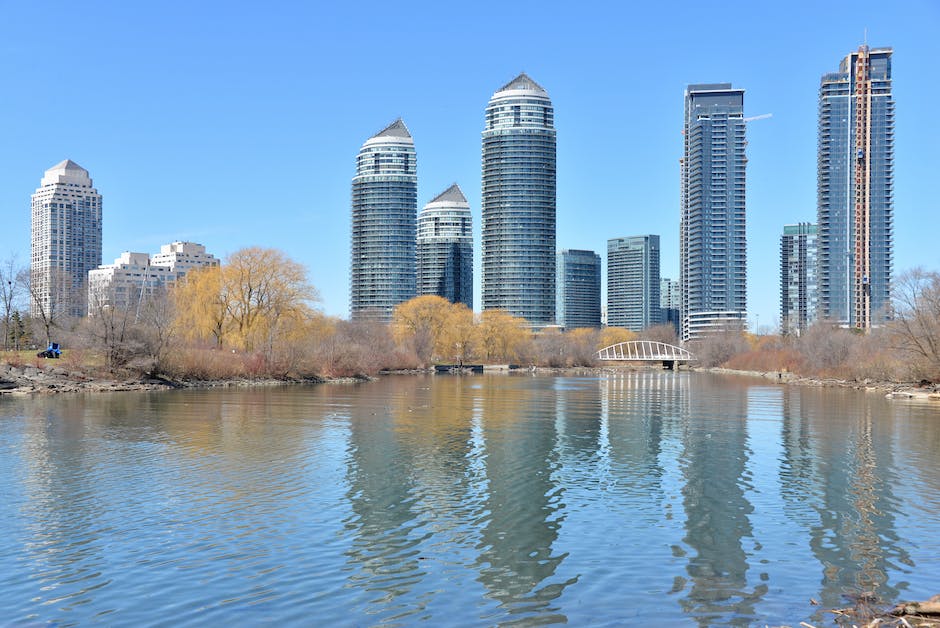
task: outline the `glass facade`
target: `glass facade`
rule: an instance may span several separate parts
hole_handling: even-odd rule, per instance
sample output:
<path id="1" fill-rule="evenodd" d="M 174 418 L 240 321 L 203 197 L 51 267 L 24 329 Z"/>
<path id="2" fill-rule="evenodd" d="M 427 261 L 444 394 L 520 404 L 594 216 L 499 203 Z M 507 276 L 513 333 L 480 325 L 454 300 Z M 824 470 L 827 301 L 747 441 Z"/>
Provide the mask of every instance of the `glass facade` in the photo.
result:
<path id="1" fill-rule="evenodd" d="M 30 273 L 31 289 L 34 294 L 30 304 L 31 316 L 54 321 L 66 317 L 84 317 L 87 309 L 87 274 L 102 263 L 102 197 L 95 188 L 87 170 L 70 160 L 64 160 L 45 172 L 40 186 L 32 196 L 31 209 L 31 254 Z"/>
<path id="2" fill-rule="evenodd" d="M 842 59 L 839 72 L 822 75 L 819 94 L 818 159 L 819 316 L 847 326 L 865 328 L 882 323 L 890 317 L 890 303 L 893 245 L 893 164 L 894 108 L 891 73 L 892 49 L 870 49 L 864 46 Z"/>
<path id="3" fill-rule="evenodd" d="M 587 250 L 561 250 L 557 256 L 557 301 L 556 306 L 557 324 L 568 330 L 582 328 L 599 328 L 601 324 L 601 257 L 594 252 Z"/>
<path id="4" fill-rule="evenodd" d="M 746 125 L 743 115 L 744 90 L 732 88 L 730 83 L 690 85 L 685 92 L 684 152 L 681 165 L 680 265 L 682 340 L 693 340 L 731 325 L 742 325 L 746 320 L 746 233 L 745 170 Z"/>
<path id="5" fill-rule="evenodd" d="M 416 155 L 413 140 L 404 122 L 400 118 L 364 143 L 357 157 L 357 171 L 352 183 L 351 274 L 350 311 L 352 320 L 373 320 L 389 323 L 395 306 L 416 296 L 416 235 L 417 189 Z"/>
<path id="6" fill-rule="evenodd" d="M 805 223 L 786 225 L 781 238 L 780 270 L 781 308 L 780 318 L 781 332 L 785 334 L 799 334 L 809 326 L 816 318 L 818 297 L 817 282 L 817 225 Z"/>
<path id="7" fill-rule="evenodd" d="M 662 323 L 660 285 L 660 239 L 658 235 L 642 235 L 608 240 L 607 262 L 608 266 L 607 313 L 607 325 L 613 327 L 621 327 L 636 331 Z"/>
<path id="8" fill-rule="evenodd" d="M 458 186 L 454 184 L 427 204 L 418 215 L 417 238 L 417 291 L 419 295 L 438 295 L 454 303 L 462 303 L 473 309 L 473 250 L 472 221 L 469 203 Z"/>
<path id="9" fill-rule="evenodd" d="M 662 278 L 660 282 L 660 296 L 661 318 L 662 323 L 667 323 L 672 325 L 677 335 L 680 333 L 680 308 L 681 300 L 680 281 L 668 278 Z"/>
<path id="10" fill-rule="evenodd" d="M 515 316 L 523 317 L 536 327 L 555 324 L 556 236 L 556 132 L 553 125 L 553 107 L 545 90 L 526 75 L 521 74 L 494 94 L 486 109 L 485 129 L 482 134 L 482 309 L 503 309 Z"/>

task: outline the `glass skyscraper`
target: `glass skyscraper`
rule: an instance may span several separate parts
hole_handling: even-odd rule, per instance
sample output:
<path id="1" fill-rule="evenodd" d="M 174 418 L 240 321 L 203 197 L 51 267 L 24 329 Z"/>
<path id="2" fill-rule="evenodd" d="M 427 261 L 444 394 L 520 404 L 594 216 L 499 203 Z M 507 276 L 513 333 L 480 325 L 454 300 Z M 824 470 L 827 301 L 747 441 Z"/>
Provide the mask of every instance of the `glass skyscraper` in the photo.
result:
<path id="1" fill-rule="evenodd" d="M 472 222 L 470 205 L 459 187 L 456 183 L 427 203 L 418 216 L 417 237 L 417 291 L 419 295 L 438 295 L 455 303 L 460 302 L 473 309 L 473 247 Z"/>
<path id="2" fill-rule="evenodd" d="M 780 320 L 781 332 L 785 334 L 799 334 L 815 320 L 818 300 L 817 279 L 817 225 L 805 223 L 785 225 L 781 240 L 780 268 L 781 306 Z"/>
<path id="3" fill-rule="evenodd" d="M 40 186 L 32 196 L 31 209 L 31 251 L 30 274 L 32 299 L 30 305 L 31 316 L 53 321 L 66 317 L 83 317 L 86 313 L 88 272 L 98 267 L 102 260 L 102 197 L 95 188 L 89 172 L 71 160 L 65 160 L 45 171 Z"/>
<path id="4" fill-rule="evenodd" d="M 636 332 L 661 323 L 660 270 L 660 239 L 658 234 L 608 239 L 607 264 L 607 324 L 611 327 L 622 327 Z"/>
<path id="5" fill-rule="evenodd" d="M 892 49 L 861 47 L 841 60 L 839 72 L 822 75 L 819 96 L 818 179 L 819 316 L 851 327 L 867 329 L 889 319 L 892 265 L 894 105 L 891 74 Z"/>
<path id="6" fill-rule="evenodd" d="M 352 320 L 390 321 L 394 307 L 416 296 L 416 234 L 417 188 L 416 157 L 413 139 L 403 121 L 399 119 L 363 143 L 357 158 L 356 174 L 352 183 L 351 274 L 350 310 Z"/>
<path id="7" fill-rule="evenodd" d="M 485 113 L 485 128 L 482 134 L 482 304 L 483 310 L 500 308 L 525 319 L 534 327 L 555 324 L 556 236 L 556 132 L 553 125 L 553 107 L 546 91 L 523 73 L 499 89 L 490 100 Z"/>
<path id="8" fill-rule="evenodd" d="M 556 284 L 557 292 L 556 307 L 557 323 L 567 330 L 582 328 L 599 328 L 601 323 L 601 257 L 593 251 L 566 249 L 559 252 L 557 256 L 557 273 Z"/>
<path id="9" fill-rule="evenodd" d="M 682 341 L 699 339 L 711 332 L 744 325 L 746 321 L 746 249 L 745 176 L 746 124 L 743 115 L 744 90 L 732 88 L 730 83 L 689 85 L 685 93 L 684 150 L 681 167 L 680 265 Z"/>

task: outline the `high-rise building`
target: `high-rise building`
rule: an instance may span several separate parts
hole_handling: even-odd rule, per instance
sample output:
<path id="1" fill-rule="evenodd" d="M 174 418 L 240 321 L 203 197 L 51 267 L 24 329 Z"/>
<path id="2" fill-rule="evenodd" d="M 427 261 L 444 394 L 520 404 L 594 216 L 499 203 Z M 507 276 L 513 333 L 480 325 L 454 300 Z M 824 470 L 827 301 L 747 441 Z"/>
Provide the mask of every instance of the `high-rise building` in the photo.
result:
<path id="1" fill-rule="evenodd" d="M 462 303 L 473 309 L 473 247 L 472 222 L 470 205 L 459 187 L 456 183 L 427 203 L 418 215 L 417 232 L 417 295 L 438 295 L 454 303 Z"/>
<path id="2" fill-rule="evenodd" d="M 99 266 L 88 273 L 88 316 L 95 316 L 105 307 L 113 307 L 119 310 L 138 309 L 143 302 L 171 286 L 193 268 L 219 265 L 219 259 L 207 252 L 202 244 L 180 241 L 161 246 L 161 251 L 151 257 L 147 253 L 125 252 L 111 264 Z"/>
<path id="3" fill-rule="evenodd" d="M 608 269 L 607 286 L 607 325 L 613 327 L 623 327 L 636 332 L 661 323 L 660 272 L 660 239 L 657 234 L 608 239 L 607 264 Z"/>
<path id="4" fill-rule="evenodd" d="M 660 282 L 660 297 L 661 319 L 662 323 L 667 323 L 673 326 L 677 335 L 680 333 L 681 323 L 680 319 L 681 301 L 680 281 L 668 278 L 662 278 Z"/>
<path id="5" fill-rule="evenodd" d="M 563 249 L 557 255 L 557 269 L 556 286 L 557 292 L 556 307 L 557 323 L 567 330 L 581 328 L 599 328 L 601 324 L 601 257 L 593 251 L 585 250 Z"/>
<path id="6" fill-rule="evenodd" d="M 483 310 L 499 308 L 526 319 L 535 328 L 555 323 L 556 163 L 556 132 L 553 125 L 553 106 L 546 91 L 523 73 L 499 89 L 489 101 L 482 139 L 482 304 Z"/>
<path id="7" fill-rule="evenodd" d="M 102 260 L 102 197 L 94 187 L 89 172 L 70 160 L 65 160 L 45 171 L 40 186 L 32 196 L 31 211 L 31 262 L 30 267 L 31 297 L 30 316 L 54 320 L 65 316 L 76 317 L 84 316 L 86 311 L 86 280 L 88 271 L 98 266 Z"/>
<path id="8" fill-rule="evenodd" d="M 696 340 L 711 332 L 746 325 L 746 224 L 745 205 L 746 125 L 743 115 L 744 90 L 732 88 L 730 83 L 689 85 L 685 93 L 684 154 L 681 163 L 680 273 L 682 299 L 682 340 Z"/>
<path id="9" fill-rule="evenodd" d="M 817 288 L 817 225 L 806 223 L 799 223 L 792 225 L 785 225 L 781 239 L 780 252 L 780 271 L 781 309 L 780 318 L 781 332 L 785 334 L 799 334 L 816 319 L 818 293 Z"/>
<path id="10" fill-rule="evenodd" d="M 861 47 L 841 60 L 839 72 L 822 75 L 819 96 L 818 162 L 819 316 L 861 330 L 880 324 L 889 319 L 892 268 L 893 204 L 894 106 L 891 73 L 892 49 Z"/>
<path id="11" fill-rule="evenodd" d="M 351 274 L 350 310 L 352 320 L 390 321 L 395 306 L 416 296 L 416 239 L 417 183 L 416 154 L 412 137 L 402 120 L 398 119 L 364 143 L 357 157 L 356 174 L 352 183 Z"/>

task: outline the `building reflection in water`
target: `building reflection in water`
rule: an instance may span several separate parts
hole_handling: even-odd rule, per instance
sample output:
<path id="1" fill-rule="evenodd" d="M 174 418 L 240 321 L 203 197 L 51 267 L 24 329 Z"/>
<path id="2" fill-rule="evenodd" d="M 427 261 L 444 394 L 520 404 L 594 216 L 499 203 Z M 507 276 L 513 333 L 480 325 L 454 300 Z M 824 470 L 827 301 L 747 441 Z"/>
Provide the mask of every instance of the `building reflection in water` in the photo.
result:
<path id="1" fill-rule="evenodd" d="M 701 625 L 725 624 L 748 625 L 757 619 L 755 607 L 766 587 L 762 585 L 748 591 L 748 555 L 743 541 L 754 536 L 750 519 L 753 507 L 746 495 L 752 486 L 746 470 L 748 460 L 747 401 L 746 391 L 733 395 L 718 395 L 715 388 L 696 378 L 689 382 L 689 409 L 680 464 L 685 481 L 682 491 L 686 522 L 686 535 L 683 541 L 690 551 L 687 569 L 690 582 L 681 601 L 682 608 Z"/>
<path id="2" fill-rule="evenodd" d="M 885 600 L 895 600 L 901 591 L 888 581 L 888 571 L 912 567 L 912 562 L 895 529 L 898 499 L 894 495 L 895 488 L 907 481 L 897 475 L 891 422 L 873 420 L 876 412 L 886 413 L 884 400 L 855 392 L 794 388 L 787 391 L 782 438 L 785 452 L 781 473 L 784 494 L 789 497 L 792 508 L 790 516 L 809 530 L 809 546 L 819 563 L 821 591 L 820 600 L 825 607 L 851 604 L 852 597 L 871 592 Z"/>
<path id="3" fill-rule="evenodd" d="M 480 581 L 487 590 L 486 596 L 499 602 L 499 611 L 494 617 L 505 613 L 522 621 L 563 622 L 567 619 L 553 603 L 574 580 L 553 581 L 552 577 L 567 555 L 555 552 L 553 547 L 564 519 L 564 492 L 553 476 L 557 471 L 555 426 L 558 414 L 552 379 L 504 378 L 489 378 L 482 408 L 483 437 L 485 441 L 488 488 L 476 563 Z"/>

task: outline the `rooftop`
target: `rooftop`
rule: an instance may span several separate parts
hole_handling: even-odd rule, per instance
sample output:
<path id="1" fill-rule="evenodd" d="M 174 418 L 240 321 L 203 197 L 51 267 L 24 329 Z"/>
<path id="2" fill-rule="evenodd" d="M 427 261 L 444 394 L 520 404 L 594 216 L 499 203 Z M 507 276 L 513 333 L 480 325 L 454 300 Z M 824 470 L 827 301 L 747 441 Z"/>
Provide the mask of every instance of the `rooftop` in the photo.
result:
<path id="1" fill-rule="evenodd" d="M 466 203 L 468 202 L 458 185 L 455 183 L 443 192 L 431 200 L 429 203 L 444 202 Z"/>

